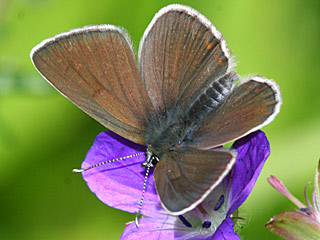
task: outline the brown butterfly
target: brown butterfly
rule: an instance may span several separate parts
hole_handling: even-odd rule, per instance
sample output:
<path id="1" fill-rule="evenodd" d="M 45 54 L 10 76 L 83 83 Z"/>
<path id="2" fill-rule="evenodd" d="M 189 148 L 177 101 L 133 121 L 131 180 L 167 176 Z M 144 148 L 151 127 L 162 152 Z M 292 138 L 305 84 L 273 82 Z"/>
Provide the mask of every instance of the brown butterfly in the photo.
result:
<path id="1" fill-rule="evenodd" d="M 281 101 L 280 90 L 275 82 L 260 76 L 249 77 L 235 85 L 239 77 L 233 67 L 234 63 L 223 36 L 208 19 L 190 7 L 178 5 L 169 5 L 158 12 L 146 30 L 140 43 L 137 63 L 132 48 L 130 39 L 124 29 L 111 25 L 88 26 L 57 35 L 40 43 L 31 51 L 31 58 L 35 67 L 55 88 L 80 108 L 107 128 L 132 141 L 148 147 L 144 167 L 151 168 L 157 163 L 154 173 L 156 189 L 163 206 L 169 213 L 180 215 L 197 206 L 222 180 L 234 165 L 237 154 L 234 150 L 213 148 L 237 139 L 254 131 L 271 122 L 280 110 Z"/>

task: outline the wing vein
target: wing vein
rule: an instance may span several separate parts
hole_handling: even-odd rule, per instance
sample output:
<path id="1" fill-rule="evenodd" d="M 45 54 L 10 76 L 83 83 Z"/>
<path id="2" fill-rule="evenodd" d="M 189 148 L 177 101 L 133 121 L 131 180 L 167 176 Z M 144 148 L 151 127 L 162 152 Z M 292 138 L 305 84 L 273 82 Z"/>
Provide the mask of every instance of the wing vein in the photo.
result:
<path id="1" fill-rule="evenodd" d="M 198 67 L 194 70 L 193 70 L 192 74 L 189 78 L 189 80 L 184 86 L 178 97 L 177 101 L 178 103 L 180 99 L 182 95 L 183 97 L 184 92 L 189 88 L 191 84 L 198 75 L 203 69 L 203 68 L 209 60 L 211 58 L 207 57 L 200 57 L 202 58 L 201 65 L 197 66 Z M 196 50 L 193 58 L 191 58 L 191 60 L 189 64 L 186 68 L 183 78 L 185 78 L 188 72 L 191 71 L 191 66 L 195 60 L 196 58 L 197 53 L 199 53 L 201 48 L 202 48 L 205 38 L 203 37 L 201 42 L 202 43 L 198 44 L 198 48 Z M 211 51 L 208 56 L 212 55 L 213 52 L 215 52 L 215 51 Z M 199 32 L 199 29 L 198 30 Z"/>
<path id="2" fill-rule="evenodd" d="M 165 107 L 164 111 L 167 112 L 166 100 L 164 96 L 164 85 L 165 81 L 166 61 L 166 49 L 167 41 L 168 29 L 166 25 L 167 25 L 168 18 L 168 14 L 167 13 L 166 18 L 163 22 L 164 27 L 162 28 L 162 32 L 164 28 L 164 46 L 163 44 L 164 48 L 162 50 L 162 55 L 163 53 L 162 60 L 162 77 L 161 94 L 164 104 L 164 108 Z"/>
<path id="3" fill-rule="evenodd" d="M 105 80 L 105 82 L 108 86 L 108 88 L 106 88 L 106 86 L 99 81 L 99 82 L 104 88 L 104 89 L 108 91 L 120 101 L 118 102 L 122 102 L 125 105 L 127 106 L 123 100 L 123 99 L 116 95 L 109 82 L 107 77 L 104 72 L 99 61 L 97 61 L 97 59 L 95 55 L 94 55 L 90 46 L 87 40 L 85 40 L 86 43 L 94 59 L 102 74 Z M 94 44 L 95 44 L 97 48 L 98 46 L 92 34 L 91 37 L 91 38 Z M 99 33 L 100 39 L 101 40 L 102 40 L 100 35 Z M 105 52 L 107 53 L 106 50 Z"/>
<path id="4" fill-rule="evenodd" d="M 131 101 L 130 103 L 135 105 L 135 108 L 139 114 L 136 117 L 141 119 L 142 113 L 141 115 L 141 110 L 143 109 L 139 109 L 139 105 L 138 105 L 139 103 L 141 107 L 142 105 L 144 109 L 143 113 L 146 113 L 147 112 L 147 108 L 146 104 L 141 104 L 141 93 L 140 96 L 134 96 L 138 98 L 139 98 L 139 102 L 137 101 Z M 137 81 L 139 81 L 139 79 L 136 79 L 136 76 L 134 76 L 134 72 L 129 60 L 129 57 L 127 51 L 123 51 L 125 52 L 126 59 L 128 64 L 128 66 L 130 69 L 130 73 L 134 81 L 135 87 L 138 87 Z M 123 46 L 123 42 L 124 40 L 126 45 L 127 43 L 128 42 L 124 39 L 120 39 Z M 143 115 L 144 121 L 147 121 L 146 116 L 145 114 Z M 136 64 L 135 67 L 137 67 Z M 135 115 L 137 115 L 136 113 Z"/>
<path id="5" fill-rule="evenodd" d="M 183 95 L 188 89 L 190 86 L 191 88 L 191 84 L 194 80 L 207 64 L 211 58 L 211 57 L 215 52 L 217 48 L 215 47 L 213 51 L 210 52 L 208 57 L 205 57 L 201 63 L 197 68 L 197 70 L 193 72 L 191 78 L 190 76 L 190 81 L 187 83 L 179 96 L 177 101 L 179 101 Z M 199 89 L 202 88 L 203 85 L 208 85 L 204 81 L 202 86 L 199 86 Z M 217 46 L 219 45 L 218 43 Z"/>

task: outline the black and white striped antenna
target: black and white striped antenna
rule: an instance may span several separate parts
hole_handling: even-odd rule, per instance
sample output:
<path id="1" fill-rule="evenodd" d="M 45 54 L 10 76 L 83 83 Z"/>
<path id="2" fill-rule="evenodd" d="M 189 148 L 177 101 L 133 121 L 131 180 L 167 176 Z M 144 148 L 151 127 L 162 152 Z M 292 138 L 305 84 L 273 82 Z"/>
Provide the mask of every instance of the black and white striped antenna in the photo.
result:
<path id="1" fill-rule="evenodd" d="M 115 162 L 117 161 L 126 159 L 140 155 L 145 154 L 145 152 L 142 152 L 138 153 L 130 155 L 123 157 L 117 158 L 103 162 L 84 168 L 78 169 L 74 169 L 71 171 L 76 172 L 83 172 L 96 167 L 109 163 Z"/>

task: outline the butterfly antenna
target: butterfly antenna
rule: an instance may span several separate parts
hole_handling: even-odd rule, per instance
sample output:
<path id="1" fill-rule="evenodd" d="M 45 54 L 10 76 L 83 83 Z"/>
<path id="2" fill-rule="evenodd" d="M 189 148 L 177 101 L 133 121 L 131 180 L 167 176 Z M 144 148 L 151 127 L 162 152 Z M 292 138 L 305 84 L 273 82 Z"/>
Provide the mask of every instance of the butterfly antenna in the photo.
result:
<path id="1" fill-rule="evenodd" d="M 145 191 L 149 173 L 151 166 L 147 166 L 149 167 L 146 167 L 146 172 L 144 180 L 143 190 L 142 191 L 142 195 L 140 201 L 138 212 L 136 216 L 135 223 L 136 223 L 136 227 L 139 228 L 139 221 L 141 213 L 141 210 L 144 198 Z"/>
<path id="2" fill-rule="evenodd" d="M 71 171 L 75 172 L 83 172 L 96 167 L 109 163 L 115 162 L 121 160 L 122 160 L 133 157 L 140 155 L 145 154 L 145 152 L 141 152 L 139 153 L 138 153 L 130 155 L 123 157 L 117 158 L 103 162 L 87 167 L 88 168 L 74 169 Z"/>

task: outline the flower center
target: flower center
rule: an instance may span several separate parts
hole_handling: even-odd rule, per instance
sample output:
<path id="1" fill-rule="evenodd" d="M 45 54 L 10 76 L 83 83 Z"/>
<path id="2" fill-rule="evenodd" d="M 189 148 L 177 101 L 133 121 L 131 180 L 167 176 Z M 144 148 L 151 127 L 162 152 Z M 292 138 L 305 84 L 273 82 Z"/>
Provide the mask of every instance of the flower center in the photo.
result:
<path id="1" fill-rule="evenodd" d="M 208 198 L 191 211 L 183 215 L 178 216 L 181 223 L 192 231 L 196 231 L 199 236 L 212 235 L 220 225 L 226 217 L 227 212 L 227 208 L 225 202 L 225 196 L 222 194 L 217 196 L 210 199 Z"/>

